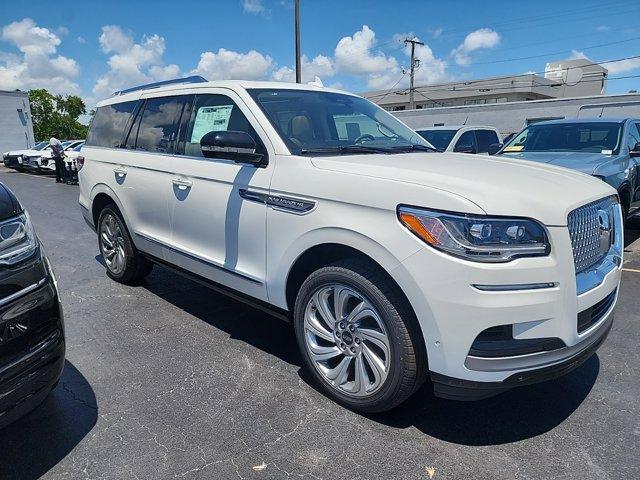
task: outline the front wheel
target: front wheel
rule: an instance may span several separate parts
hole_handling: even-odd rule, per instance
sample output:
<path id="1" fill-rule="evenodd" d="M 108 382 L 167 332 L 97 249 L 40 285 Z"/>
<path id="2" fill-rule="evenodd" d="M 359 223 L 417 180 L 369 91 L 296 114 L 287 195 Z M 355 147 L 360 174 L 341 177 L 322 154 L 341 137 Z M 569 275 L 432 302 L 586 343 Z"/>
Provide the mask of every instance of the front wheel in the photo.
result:
<path id="1" fill-rule="evenodd" d="M 311 274 L 303 284 L 297 296 L 294 313 L 296 336 L 306 366 L 326 394 L 337 402 L 355 410 L 371 413 L 389 410 L 408 398 L 424 381 L 426 357 L 417 322 L 405 299 L 389 286 L 390 280 L 375 268 L 359 261 L 344 261 L 320 269 Z"/>
<path id="2" fill-rule="evenodd" d="M 98 238 L 100 251 L 102 255 L 108 276 L 114 280 L 126 284 L 135 283 L 141 280 L 151 272 L 153 264 L 139 253 L 135 247 L 120 214 L 115 206 L 109 205 L 102 210 L 98 223 Z"/>

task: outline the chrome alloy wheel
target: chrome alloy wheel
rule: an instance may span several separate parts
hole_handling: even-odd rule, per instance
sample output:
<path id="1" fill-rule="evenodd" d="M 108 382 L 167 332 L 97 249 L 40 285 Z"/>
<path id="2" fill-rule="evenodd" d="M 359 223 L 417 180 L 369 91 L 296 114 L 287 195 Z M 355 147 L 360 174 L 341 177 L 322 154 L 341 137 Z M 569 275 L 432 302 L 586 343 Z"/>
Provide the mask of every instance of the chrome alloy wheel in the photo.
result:
<path id="1" fill-rule="evenodd" d="M 390 341 L 381 317 L 370 301 L 353 289 L 343 285 L 334 284 L 322 287 L 315 292 L 306 306 L 304 320 L 304 336 L 306 348 L 315 367 L 326 382 L 341 393 L 355 397 L 369 396 L 377 391 L 384 383 L 389 373 L 391 354 Z"/>
<path id="2" fill-rule="evenodd" d="M 114 275 L 118 275 L 124 271 L 126 262 L 126 255 L 124 249 L 124 239 L 122 231 L 118 222 L 113 215 L 108 213 L 104 216 L 100 226 L 100 248 L 102 255 L 107 267 Z"/>

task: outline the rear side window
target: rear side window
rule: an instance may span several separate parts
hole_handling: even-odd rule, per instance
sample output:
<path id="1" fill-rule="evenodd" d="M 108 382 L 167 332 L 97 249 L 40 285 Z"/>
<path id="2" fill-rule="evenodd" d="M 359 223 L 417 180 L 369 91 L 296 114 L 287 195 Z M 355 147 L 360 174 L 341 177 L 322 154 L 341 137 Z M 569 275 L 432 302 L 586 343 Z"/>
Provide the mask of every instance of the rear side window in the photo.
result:
<path id="1" fill-rule="evenodd" d="M 171 97 L 148 98 L 145 102 L 143 111 L 137 117 L 127 141 L 127 148 L 132 148 L 135 140 L 135 149 L 150 152 L 168 153 L 172 150 L 174 142 L 178 135 L 178 129 L 182 112 L 190 96 L 186 95 Z"/>
<path id="2" fill-rule="evenodd" d="M 489 146 L 493 144 L 500 144 L 499 139 L 495 131 L 489 130 L 476 130 L 477 148 L 477 153 L 487 153 L 489 150 Z"/>
<path id="3" fill-rule="evenodd" d="M 454 151 L 462 151 L 471 148 L 477 151 L 477 148 L 475 140 L 475 135 L 473 131 L 469 130 L 469 131 L 463 133 L 458 140 L 454 148 Z"/>
<path id="4" fill-rule="evenodd" d="M 202 156 L 200 141 L 205 134 L 214 131 L 241 131 L 250 134 L 256 142 L 258 151 L 264 150 L 260 139 L 246 117 L 232 99 L 224 95 L 214 94 L 196 95 L 192 108 L 190 116 L 181 132 L 180 146 L 178 148 L 178 153 L 183 153 L 188 156 Z"/>
<path id="5" fill-rule="evenodd" d="M 87 136 L 86 143 L 89 146 L 116 148 L 120 147 L 123 137 L 125 129 L 132 114 L 136 107 L 137 101 L 133 101 L 98 107 L 93 119 Z"/>

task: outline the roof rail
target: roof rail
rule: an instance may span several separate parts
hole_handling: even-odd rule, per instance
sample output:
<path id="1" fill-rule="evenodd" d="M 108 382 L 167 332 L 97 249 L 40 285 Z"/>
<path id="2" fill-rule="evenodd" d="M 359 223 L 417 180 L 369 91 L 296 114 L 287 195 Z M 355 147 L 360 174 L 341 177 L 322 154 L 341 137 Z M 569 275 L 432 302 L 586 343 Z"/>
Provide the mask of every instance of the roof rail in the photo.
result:
<path id="1" fill-rule="evenodd" d="M 136 91 L 157 88 L 168 85 L 177 84 L 203 83 L 208 81 L 204 77 L 200 76 L 190 76 L 188 77 L 175 79 L 162 81 L 141 85 L 118 91 L 114 92 L 114 96 L 117 96 Z"/>

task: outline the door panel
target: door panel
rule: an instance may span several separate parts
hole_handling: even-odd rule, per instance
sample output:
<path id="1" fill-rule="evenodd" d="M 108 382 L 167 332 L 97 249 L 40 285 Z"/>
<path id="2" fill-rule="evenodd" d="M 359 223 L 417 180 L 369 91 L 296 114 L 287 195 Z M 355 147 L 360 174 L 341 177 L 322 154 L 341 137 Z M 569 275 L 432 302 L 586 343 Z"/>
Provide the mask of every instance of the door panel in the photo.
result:
<path id="1" fill-rule="evenodd" d="M 265 277 L 266 241 L 266 204 L 240 197 L 240 190 L 268 193 L 273 167 L 260 168 L 238 164 L 230 160 L 206 158 L 202 156 L 199 143 L 200 138 L 210 131 L 228 130 L 245 131 L 251 134 L 266 154 L 266 150 L 252 124 L 256 124 L 248 111 L 240 108 L 242 102 L 232 94 L 225 95 L 197 95 L 193 105 L 180 133 L 180 150 L 186 154 L 172 157 L 170 186 L 172 190 L 169 211 L 172 233 L 171 243 L 173 248 L 170 261 L 190 271 L 262 299 L 266 299 Z"/>
<path id="2" fill-rule="evenodd" d="M 113 172 L 118 194 L 124 196 L 125 208 L 131 224 L 136 245 L 142 250 L 159 258 L 166 259 L 167 246 L 171 243 L 171 229 L 169 213 L 169 200 L 172 193 L 170 181 L 171 176 L 169 171 L 171 155 L 178 131 L 182 110 L 191 98 L 183 95 L 145 99 L 144 105 L 139 111 L 128 135 L 124 142 L 126 147 L 120 155 L 121 163 L 114 165 Z"/>

